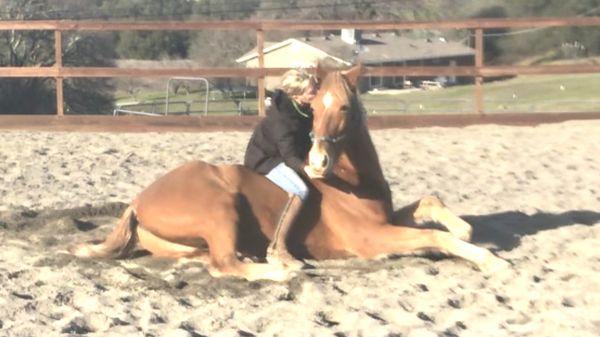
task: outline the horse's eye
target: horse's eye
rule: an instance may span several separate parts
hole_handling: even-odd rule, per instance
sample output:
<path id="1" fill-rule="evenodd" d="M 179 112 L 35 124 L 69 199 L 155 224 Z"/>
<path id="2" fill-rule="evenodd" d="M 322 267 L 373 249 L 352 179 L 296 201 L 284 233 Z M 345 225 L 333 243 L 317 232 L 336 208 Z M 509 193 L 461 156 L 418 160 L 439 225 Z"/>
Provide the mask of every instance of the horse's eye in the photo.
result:
<path id="1" fill-rule="evenodd" d="M 350 111 L 349 110 L 349 106 L 348 105 L 344 105 L 342 106 L 341 106 L 340 110 L 345 113 L 346 112 Z"/>

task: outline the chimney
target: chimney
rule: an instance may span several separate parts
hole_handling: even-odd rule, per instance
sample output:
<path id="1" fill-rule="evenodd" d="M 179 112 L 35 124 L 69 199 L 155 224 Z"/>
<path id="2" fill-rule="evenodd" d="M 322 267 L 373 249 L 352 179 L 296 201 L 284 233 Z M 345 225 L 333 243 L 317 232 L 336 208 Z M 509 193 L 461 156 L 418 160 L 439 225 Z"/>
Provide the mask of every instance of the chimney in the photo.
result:
<path id="1" fill-rule="evenodd" d="M 357 30 L 353 28 L 346 28 L 341 30 L 341 40 L 346 43 L 352 45 L 358 44 L 360 41 L 360 30 Z"/>

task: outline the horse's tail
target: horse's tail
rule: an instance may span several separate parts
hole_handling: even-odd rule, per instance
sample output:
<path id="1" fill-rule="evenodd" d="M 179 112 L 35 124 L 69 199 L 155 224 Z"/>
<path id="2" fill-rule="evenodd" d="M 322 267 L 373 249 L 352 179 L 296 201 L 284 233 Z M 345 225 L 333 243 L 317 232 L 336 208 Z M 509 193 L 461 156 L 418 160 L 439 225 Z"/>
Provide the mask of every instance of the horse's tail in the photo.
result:
<path id="1" fill-rule="evenodd" d="M 119 258 L 127 256 L 135 246 L 137 240 L 136 229 L 138 222 L 134 210 L 135 201 L 133 204 L 129 205 L 121 217 L 117 225 L 102 243 L 96 244 L 82 244 L 71 250 L 71 253 L 80 257 L 108 257 Z"/>

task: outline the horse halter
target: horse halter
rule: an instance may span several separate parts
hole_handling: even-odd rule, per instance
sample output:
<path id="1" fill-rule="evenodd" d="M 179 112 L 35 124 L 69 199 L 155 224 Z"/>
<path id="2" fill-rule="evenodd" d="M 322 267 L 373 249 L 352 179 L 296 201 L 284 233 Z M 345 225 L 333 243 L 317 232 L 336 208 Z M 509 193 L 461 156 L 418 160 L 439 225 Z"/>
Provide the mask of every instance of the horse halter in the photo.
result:
<path id="1" fill-rule="evenodd" d="M 317 142 L 321 142 L 323 141 L 328 143 L 335 144 L 341 141 L 346 138 L 346 134 L 342 134 L 335 137 L 333 136 L 315 136 L 313 131 L 312 133 L 312 130 L 309 134 L 310 138 L 313 143 Z"/>

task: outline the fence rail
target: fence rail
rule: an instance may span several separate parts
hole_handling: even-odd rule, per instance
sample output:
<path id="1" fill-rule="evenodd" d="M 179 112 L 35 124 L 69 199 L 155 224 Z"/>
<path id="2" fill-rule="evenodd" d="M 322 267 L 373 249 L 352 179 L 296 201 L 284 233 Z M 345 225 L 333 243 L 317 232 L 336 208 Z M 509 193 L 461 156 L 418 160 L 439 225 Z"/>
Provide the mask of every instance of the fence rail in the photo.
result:
<path id="1" fill-rule="evenodd" d="M 63 79 L 81 77 L 162 77 L 185 76 L 220 77 L 250 77 L 258 79 L 258 100 L 259 114 L 264 114 L 264 77 L 271 75 L 280 75 L 290 68 L 264 68 L 264 31 L 294 31 L 298 30 L 313 31 L 350 28 L 374 30 L 409 29 L 469 29 L 475 32 L 475 66 L 367 67 L 365 75 L 406 76 L 433 76 L 437 75 L 466 76 L 475 78 L 475 112 L 482 114 L 484 110 L 483 78 L 510 75 L 566 74 L 581 73 L 600 73 L 600 65 L 504 66 L 484 66 L 484 45 L 483 34 L 485 29 L 505 28 L 561 27 L 574 26 L 600 26 L 600 17 L 579 17 L 557 18 L 543 18 L 488 19 L 475 19 L 437 22 L 433 21 L 407 22 L 386 21 L 382 22 L 362 21 L 213 21 L 191 22 L 155 21 L 123 22 L 105 22 L 63 20 L 37 21 L 0 21 L 0 31 L 25 30 L 54 30 L 55 40 L 55 64 L 51 67 L 0 67 L 0 77 L 50 77 L 56 79 L 56 90 L 57 100 L 56 114 L 60 116 L 64 115 L 63 90 Z M 151 69 L 98 67 L 64 67 L 62 63 L 62 33 L 68 31 L 110 31 L 133 30 L 137 31 L 162 30 L 256 30 L 256 41 L 259 68 L 196 68 L 192 69 L 174 68 Z"/>
<path id="2" fill-rule="evenodd" d="M 377 22 L 369 21 L 298 21 L 276 20 L 252 21 L 229 20 L 193 22 L 165 21 L 143 21 L 129 22 L 107 21 L 98 22 L 90 21 L 56 20 L 14 21 L 0 21 L 0 30 L 45 30 L 78 31 L 161 30 L 245 30 L 249 29 L 260 30 L 292 31 L 299 30 L 313 31 L 317 30 L 334 30 L 346 28 L 377 30 L 406 29 L 484 29 L 507 28 L 554 27 L 577 26 L 600 26 L 600 17 L 529 17 L 527 18 L 492 18 L 442 21 L 411 21 L 407 22 L 391 21 L 381 21 Z"/>
<path id="3" fill-rule="evenodd" d="M 60 77 L 71 78 L 94 77 L 156 77 L 160 78 L 178 76 L 203 76 L 215 78 L 248 77 L 260 78 L 260 77 L 281 75 L 290 68 L 167 68 L 150 69 L 142 68 L 81 67 L 0 67 L 0 77 Z M 385 76 L 430 76 L 441 75 L 475 77 L 475 76 L 492 77 L 511 75 L 538 75 L 592 73 L 600 73 L 600 65 L 590 64 L 580 65 L 516 66 L 484 66 L 480 67 L 462 66 L 444 66 L 366 67 L 364 75 Z"/>

